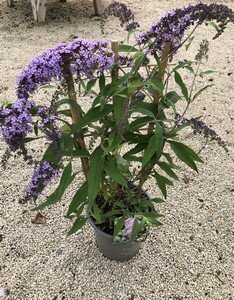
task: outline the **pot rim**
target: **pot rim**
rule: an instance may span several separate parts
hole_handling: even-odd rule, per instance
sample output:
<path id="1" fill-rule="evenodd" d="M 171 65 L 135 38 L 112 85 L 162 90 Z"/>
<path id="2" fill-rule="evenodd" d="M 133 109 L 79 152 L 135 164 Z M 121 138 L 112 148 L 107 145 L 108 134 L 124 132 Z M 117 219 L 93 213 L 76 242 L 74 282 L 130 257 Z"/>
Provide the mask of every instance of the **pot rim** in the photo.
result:
<path id="1" fill-rule="evenodd" d="M 105 232 L 98 228 L 92 220 L 89 214 L 88 215 L 88 211 L 87 210 L 88 217 L 88 221 L 93 228 L 104 235 L 105 236 L 113 239 L 114 236 Z M 142 187 L 142 191 L 149 199 L 153 199 L 152 198 L 149 194 L 147 190 L 146 192 Z M 134 185 L 136 185 L 135 183 Z"/>
<path id="2" fill-rule="evenodd" d="M 88 220 L 90 224 L 93 228 L 101 233 L 105 236 L 113 239 L 113 235 L 107 233 L 98 228 L 91 219 L 89 215 Z"/>

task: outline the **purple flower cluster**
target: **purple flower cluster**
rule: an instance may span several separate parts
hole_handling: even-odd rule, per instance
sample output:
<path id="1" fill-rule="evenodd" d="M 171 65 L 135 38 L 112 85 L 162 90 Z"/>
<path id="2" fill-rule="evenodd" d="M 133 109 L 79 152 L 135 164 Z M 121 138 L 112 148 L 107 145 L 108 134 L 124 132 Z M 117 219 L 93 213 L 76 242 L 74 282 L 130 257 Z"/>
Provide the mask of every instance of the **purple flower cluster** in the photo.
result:
<path id="1" fill-rule="evenodd" d="M 140 35 L 137 39 L 139 45 L 144 44 L 149 42 L 150 47 L 151 51 L 160 53 L 165 45 L 170 42 L 171 47 L 171 51 L 175 51 L 180 45 L 185 32 L 190 26 L 196 24 L 200 24 L 206 21 L 216 20 L 219 25 L 219 31 L 215 37 L 221 34 L 225 28 L 228 22 L 234 22 L 234 14 L 232 10 L 225 5 L 213 4 L 208 4 L 200 3 L 192 6 L 191 4 L 181 9 L 176 9 L 166 14 L 161 18 L 159 22 L 155 22 L 152 26 L 147 32 Z"/>
<path id="2" fill-rule="evenodd" d="M 24 69 L 18 78 L 18 84 L 17 91 L 18 97 L 28 98 L 38 87 L 47 83 L 53 80 L 61 80 L 64 76 L 63 65 L 67 59 L 71 65 L 71 72 L 79 78 L 83 76 L 87 77 L 91 79 L 94 77 L 94 73 L 97 69 L 102 74 L 105 70 L 110 69 L 114 61 L 113 53 L 107 49 L 108 45 L 107 41 L 97 40 L 90 42 L 84 39 L 76 39 L 69 44 L 63 43 L 59 44 L 54 48 L 48 50 L 35 58 L 30 62 L 29 66 Z"/>
<path id="3" fill-rule="evenodd" d="M 128 7 L 124 4 L 115 1 L 108 7 L 107 8 L 104 13 L 104 18 L 108 18 L 107 17 L 112 15 L 120 20 L 120 24 L 122 28 L 123 27 L 125 26 L 125 30 L 128 31 L 134 30 L 135 29 L 139 27 L 139 23 L 135 22 L 134 20 L 134 16 L 131 10 L 127 8 Z"/>
<path id="4" fill-rule="evenodd" d="M 34 200 L 35 201 L 40 194 L 41 194 L 45 187 L 49 185 L 51 181 L 57 179 L 60 173 L 59 169 L 55 167 L 50 163 L 46 161 L 44 161 L 39 164 L 35 166 L 33 174 L 30 182 L 25 191 L 25 199 L 21 202 L 26 202 Z"/>
<path id="5" fill-rule="evenodd" d="M 132 230 L 135 218 L 131 217 L 129 219 L 128 217 L 125 221 L 125 236 L 128 240 L 131 236 Z"/>
<path id="6" fill-rule="evenodd" d="M 14 103 L 11 107 L 0 110 L 0 132 L 4 140 L 8 145 L 11 150 L 14 151 L 22 147 L 23 140 L 25 139 L 26 135 L 32 131 L 31 125 L 32 121 L 32 118 L 30 114 L 30 109 L 34 107 L 34 103 L 30 101 L 26 101 L 25 99 L 20 99 Z"/>
<path id="7" fill-rule="evenodd" d="M 114 60 L 114 56 L 111 50 L 107 50 L 108 44 L 106 41 L 99 40 L 95 40 L 92 42 L 82 39 L 77 39 L 68 44 L 64 43 L 58 45 L 54 48 L 47 51 L 33 59 L 27 67 L 22 72 L 18 77 L 17 88 L 17 95 L 18 99 L 14 105 L 10 108 L 0 110 L 0 132 L 11 150 L 15 150 L 19 149 L 28 133 L 32 131 L 32 118 L 29 110 L 34 106 L 33 102 L 29 101 L 30 96 L 39 86 L 44 85 L 52 80 L 60 80 L 65 77 L 63 65 L 68 59 L 71 66 L 70 71 L 79 78 L 84 75 L 89 78 L 93 78 L 96 71 L 102 74 L 106 70 L 112 67 Z M 57 127 L 52 124 L 54 120 L 52 116 L 47 117 L 45 111 L 41 110 L 39 113 L 42 118 L 41 124 L 44 130 L 46 129 L 47 136 L 52 140 L 59 138 L 59 132 Z"/>

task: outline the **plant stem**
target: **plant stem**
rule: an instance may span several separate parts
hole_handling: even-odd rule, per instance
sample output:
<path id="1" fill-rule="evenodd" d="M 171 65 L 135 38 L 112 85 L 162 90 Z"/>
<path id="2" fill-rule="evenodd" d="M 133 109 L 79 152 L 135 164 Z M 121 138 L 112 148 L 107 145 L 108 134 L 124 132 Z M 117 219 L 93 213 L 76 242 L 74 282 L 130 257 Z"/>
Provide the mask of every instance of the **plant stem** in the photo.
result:
<path id="1" fill-rule="evenodd" d="M 68 91 L 68 95 L 71 100 L 77 102 L 77 100 L 74 82 L 72 74 L 70 70 L 70 61 L 68 60 L 66 60 L 63 67 L 65 81 L 66 81 Z M 73 124 L 76 124 L 81 118 L 79 111 L 72 106 L 70 106 L 71 113 L 73 122 Z M 89 160 L 86 158 L 81 158 L 82 166 L 83 171 L 85 176 L 87 177 L 89 168 Z M 82 134 L 80 133 L 79 132 L 79 137 L 76 139 L 78 148 L 81 149 L 86 149 L 86 147 L 84 139 Z"/>
<path id="2" fill-rule="evenodd" d="M 166 44 L 164 48 L 160 59 L 161 61 L 161 65 L 160 69 L 155 75 L 155 76 L 159 81 L 163 83 L 168 60 L 170 51 L 170 48 L 171 46 L 169 42 L 168 44 Z M 145 166 L 140 170 L 139 174 L 141 174 L 139 181 L 138 192 L 139 195 L 141 193 L 142 187 L 148 176 L 151 171 L 151 169 L 150 169 Z M 158 104 L 159 104 L 161 95 L 159 92 L 156 92 L 153 96 L 153 103 Z M 154 129 L 155 123 L 150 122 L 147 132 L 147 136 L 148 135 L 152 133 Z"/>

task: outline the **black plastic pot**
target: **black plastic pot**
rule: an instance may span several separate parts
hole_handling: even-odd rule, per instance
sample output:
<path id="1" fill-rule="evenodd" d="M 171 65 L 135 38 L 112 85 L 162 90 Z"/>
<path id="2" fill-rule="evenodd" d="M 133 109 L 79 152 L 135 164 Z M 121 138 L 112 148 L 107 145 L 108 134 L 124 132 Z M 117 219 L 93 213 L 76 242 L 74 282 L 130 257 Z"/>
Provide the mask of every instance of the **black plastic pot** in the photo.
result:
<path id="1" fill-rule="evenodd" d="M 102 231 L 93 223 L 91 219 L 89 219 L 89 224 L 93 227 L 95 234 L 98 247 L 102 254 L 111 260 L 122 261 L 130 260 L 132 258 L 136 255 L 140 248 L 140 243 L 135 241 L 133 242 L 113 244 L 113 236 Z"/>

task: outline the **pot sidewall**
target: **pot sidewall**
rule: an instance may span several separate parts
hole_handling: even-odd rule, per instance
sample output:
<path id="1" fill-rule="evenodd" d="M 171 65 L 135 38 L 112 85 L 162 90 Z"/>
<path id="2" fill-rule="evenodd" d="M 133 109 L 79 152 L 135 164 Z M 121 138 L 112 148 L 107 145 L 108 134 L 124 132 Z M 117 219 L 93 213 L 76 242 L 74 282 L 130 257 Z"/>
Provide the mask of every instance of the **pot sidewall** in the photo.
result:
<path id="1" fill-rule="evenodd" d="M 98 247 L 102 254 L 111 260 L 115 260 L 120 261 L 130 260 L 132 258 L 136 255 L 140 248 L 140 243 L 135 241 L 132 242 L 118 243 L 117 244 L 113 243 L 113 235 L 108 234 L 100 230 L 93 222 L 89 217 L 89 224 L 91 225 L 94 230 L 97 243 Z"/>

